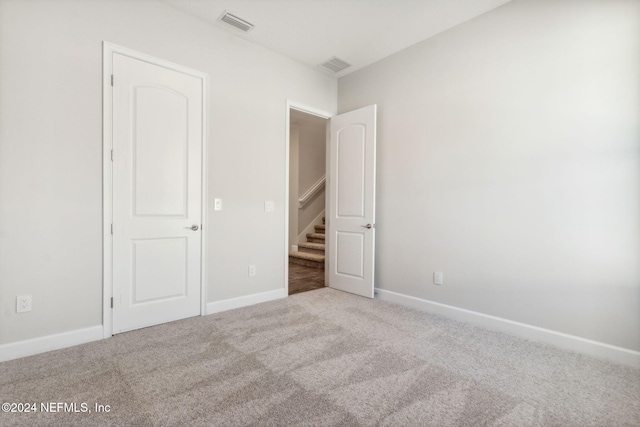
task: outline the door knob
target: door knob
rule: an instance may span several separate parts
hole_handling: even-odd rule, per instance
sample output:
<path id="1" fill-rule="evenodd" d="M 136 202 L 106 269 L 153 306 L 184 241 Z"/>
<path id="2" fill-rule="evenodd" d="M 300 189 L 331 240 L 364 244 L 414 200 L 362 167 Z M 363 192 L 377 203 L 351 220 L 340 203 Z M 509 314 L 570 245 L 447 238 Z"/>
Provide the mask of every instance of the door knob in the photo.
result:
<path id="1" fill-rule="evenodd" d="M 365 224 L 367 225 L 362 225 L 362 227 L 369 229 L 373 228 L 373 225 L 371 224 Z"/>
<path id="2" fill-rule="evenodd" d="M 185 227 L 192 230 L 193 231 L 197 231 L 199 228 L 199 226 L 195 224 L 190 227 Z"/>

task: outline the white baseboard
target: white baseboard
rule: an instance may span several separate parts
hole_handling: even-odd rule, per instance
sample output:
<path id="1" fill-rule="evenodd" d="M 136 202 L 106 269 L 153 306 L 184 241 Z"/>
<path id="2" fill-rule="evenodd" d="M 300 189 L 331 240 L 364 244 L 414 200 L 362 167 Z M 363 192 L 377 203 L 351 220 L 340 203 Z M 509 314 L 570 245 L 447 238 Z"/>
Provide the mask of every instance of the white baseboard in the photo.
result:
<path id="1" fill-rule="evenodd" d="M 211 302 L 207 303 L 207 307 L 206 314 L 212 314 L 234 309 L 248 306 L 264 302 L 285 298 L 287 297 L 287 292 L 285 288 L 281 289 L 254 294 L 246 296 L 238 297 L 220 301 Z"/>
<path id="2" fill-rule="evenodd" d="M 0 362 L 1 362 L 37 354 L 69 347 L 86 343 L 103 339 L 103 325 L 91 327 L 62 333 L 60 333 L 17 342 L 0 345 Z"/>
<path id="3" fill-rule="evenodd" d="M 376 292 L 379 299 L 443 316 L 475 325 L 521 337 L 529 340 L 551 344 L 561 348 L 577 352 L 594 357 L 608 360 L 640 369 L 640 352 L 595 341 L 510 320 L 452 306 L 394 292 L 376 288 Z"/>
<path id="4" fill-rule="evenodd" d="M 6 361 L 73 346 L 104 339 L 104 329 L 102 325 L 92 327 L 61 333 L 36 338 L 17 342 L 0 345 L 0 362 Z M 287 291 L 284 289 L 280 289 L 236 298 L 214 302 L 206 303 L 206 314 L 211 314 L 287 297 Z"/>

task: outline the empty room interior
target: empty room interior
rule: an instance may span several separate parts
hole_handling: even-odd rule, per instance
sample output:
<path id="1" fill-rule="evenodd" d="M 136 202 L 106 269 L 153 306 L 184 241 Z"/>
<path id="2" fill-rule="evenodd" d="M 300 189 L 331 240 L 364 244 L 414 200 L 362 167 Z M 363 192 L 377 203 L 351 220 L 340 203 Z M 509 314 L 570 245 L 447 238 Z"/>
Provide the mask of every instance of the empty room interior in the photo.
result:
<path id="1" fill-rule="evenodd" d="M 640 425 L 640 0 L 130 0 L 0 0 L 0 391 L 3 425 Z"/>

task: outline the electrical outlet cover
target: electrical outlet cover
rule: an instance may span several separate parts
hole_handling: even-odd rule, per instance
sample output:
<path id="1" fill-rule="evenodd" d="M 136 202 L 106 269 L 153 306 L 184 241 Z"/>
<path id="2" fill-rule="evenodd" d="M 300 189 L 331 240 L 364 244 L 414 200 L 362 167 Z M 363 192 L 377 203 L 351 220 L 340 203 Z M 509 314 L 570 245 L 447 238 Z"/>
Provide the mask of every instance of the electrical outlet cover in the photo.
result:
<path id="1" fill-rule="evenodd" d="M 32 296 L 30 295 L 20 295 L 18 296 L 17 297 L 17 302 L 16 311 L 17 313 L 28 312 L 32 310 Z"/>

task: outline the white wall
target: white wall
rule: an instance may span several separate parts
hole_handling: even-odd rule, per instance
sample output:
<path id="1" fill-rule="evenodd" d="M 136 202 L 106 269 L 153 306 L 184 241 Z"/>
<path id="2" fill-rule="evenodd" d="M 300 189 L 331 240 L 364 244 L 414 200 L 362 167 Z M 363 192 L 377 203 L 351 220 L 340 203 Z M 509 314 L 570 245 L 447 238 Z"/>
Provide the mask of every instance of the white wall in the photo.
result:
<path id="1" fill-rule="evenodd" d="M 289 250 L 293 250 L 293 246 L 298 244 L 298 239 L 299 185 L 299 129 L 297 125 L 290 125 L 289 142 L 289 215 L 288 219 L 289 223 L 289 232 L 288 236 L 289 246 Z"/>
<path id="2" fill-rule="evenodd" d="M 292 108 L 290 114 L 290 142 L 289 165 L 289 249 L 301 242 L 306 242 L 305 233 L 324 210 L 325 204 L 325 195 L 324 190 L 318 191 L 303 207 L 299 209 L 299 199 L 325 175 L 326 166 L 326 130 L 327 120 L 311 114 Z"/>
<path id="3" fill-rule="evenodd" d="M 637 0 L 517 0 L 339 80 L 339 113 L 378 103 L 378 187 L 376 284 L 379 288 L 638 351 L 640 348 L 640 4 Z M 432 285 L 433 271 L 444 271 L 444 286 Z"/>
<path id="4" fill-rule="evenodd" d="M 209 73 L 210 78 L 208 160 L 208 188 L 210 205 L 214 198 L 223 198 L 223 211 L 217 213 L 209 206 L 207 251 L 208 301 L 213 302 L 284 288 L 284 230 L 286 99 L 328 111 L 336 111 L 336 82 L 333 78 L 215 28 L 157 1 L 0 0 L 0 345 L 102 324 L 102 41 L 104 40 Z M 33 312 L 16 315 L 15 298 L 20 294 L 33 294 Z M 264 200 L 276 201 L 276 213 L 264 213 Z M 246 266 L 256 264 L 258 275 L 249 279 Z"/>
<path id="5" fill-rule="evenodd" d="M 299 155 L 301 168 L 299 179 L 301 193 L 308 191 L 321 178 L 326 174 L 326 128 L 327 120 L 317 117 L 310 117 L 307 121 L 299 125 L 300 133 L 300 151 Z"/>
<path id="6" fill-rule="evenodd" d="M 326 130 L 327 120 L 319 117 L 309 116 L 307 119 L 299 124 L 299 193 L 300 197 L 315 185 L 322 177 L 326 175 Z M 303 208 L 299 210 L 298 234 L 302 233 L 321 213 L 325 207 L 325 194 L 324 190 L 320 190 L 307 203 Z"/>

